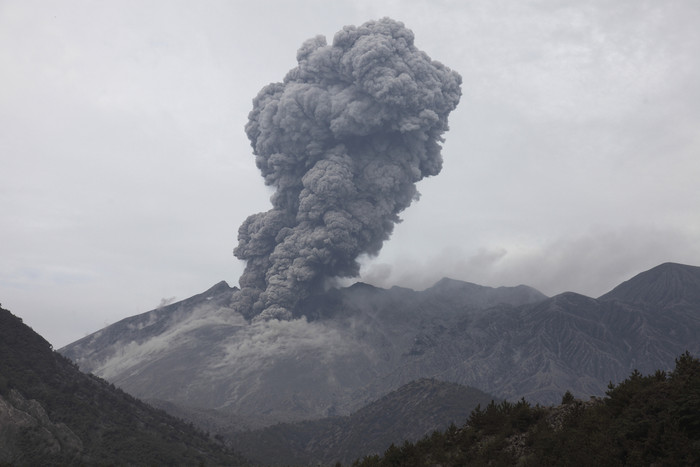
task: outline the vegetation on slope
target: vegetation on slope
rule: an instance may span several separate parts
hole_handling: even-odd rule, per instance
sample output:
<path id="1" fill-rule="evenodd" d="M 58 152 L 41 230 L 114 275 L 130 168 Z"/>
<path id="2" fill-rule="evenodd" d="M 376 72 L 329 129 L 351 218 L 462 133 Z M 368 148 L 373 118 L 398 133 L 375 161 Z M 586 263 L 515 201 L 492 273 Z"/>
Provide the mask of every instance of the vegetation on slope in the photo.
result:
<path id="1" fill-rule="evenodd" d="M 405 385 L 350 415 L 296 423 L 282 423 L 255 431 L 230 433 L 228 437 L 233 447 L 247 457 L 268 465 L 331 465 L 339 461 L 345 463 L 365 454 L 382 452 L 396 439 L 417 440 L 436 429 L 445 428 L 454 420 L 464 420 L 479 404 L 487 404 L 494 397 L 477 389 L 431 379 L 421 379 Z"/>
<path id="2" fill-rule="evenodd" d="M 662 371 L 645 376 L 635 370 L 625 381 L 617 385 L 610 384 L 605 398 L 584 402 L 575 400 L 570 393 L 565 394 L 559 407 L 532 406 L 527 401 L 492 403 L 485 407 L 474 410 L 463 427 L 452 426 L 445 431 L 437 431 L 416 443 L 406 442 L 400 447 L 393 445 L 381 456 L 368 456 L 352 464 L 358 467 L 397 466 L 515 465 L 524 466 L 556 465 L 561 466 L 684 465 L 700 465 L 700 361 L 686 352 L 677 359 L 675 369 L 668 374 Z"/>
<path id="3" fill-rule="evenodd" d="M 22 465 L 108 464 L 119 465 L 240 465 L 243 460 L 190 425 L 136 399 L 95 376 L 81 373 L 73 363 L 53 350 L 48 342 L 22 323 L 21 319 L 0 307 L 0 417 L 6 417 L 0 432 L 0 463 L 5 462 Z"/>

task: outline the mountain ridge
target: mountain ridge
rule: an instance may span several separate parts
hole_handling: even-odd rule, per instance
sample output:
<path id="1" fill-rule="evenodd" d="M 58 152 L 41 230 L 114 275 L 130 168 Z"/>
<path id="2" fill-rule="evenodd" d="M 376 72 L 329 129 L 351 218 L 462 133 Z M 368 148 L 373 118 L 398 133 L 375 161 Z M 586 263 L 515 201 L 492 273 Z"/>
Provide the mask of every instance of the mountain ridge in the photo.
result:
<path id="1" fill-rule="evenodd" d="M 195 305 L 172 304 L 168 316 L 162 315 L 158 334 L 145 327 L 122 333 L 123 339 L 115 344 L 99 335 L 89 336 L 60 350 L 84 368 L 104 377 L 133 394 L 146 399 L 159 399 L 198 410 L 216 409 L 242 420 L 242 429 L 350 413 L 410 381 L 427 377 L 479 388 L 505 400 L 523 397 L 538 403 L 554 403 L 567 389 L 580 396 L 600 395 L 609 381 L 619 381 L 635 368 L 645 372 L 670 366 L 675 356 L 686 350 L 699 352 L 700 319 L 695 291 L 682 288 L 697 286 L 694 280 L 685 280 L 663 301 L 642 302 L 613 291 L 597 299 L 567 291 L 550 298 L 526 286 L 495 288 L 446 279 L 423 291 L 400 288 L 382 289 L 365 284 L 331 290 L 306 302 L 308 317 L 289 321 L 249 322 L 226 307 L 226 302 L 237 290 L 222 286 L 216 295 Z M 627 287 L 642 288 L 646 275 L 626 281 Z M 679 266 L 694 273 L 697 268 Z"/>
<path id="2" fill-rule="evenodd" d="M 676 263 L 667 262 L 641 273 L 622 283 L 597 299 L 602 300 L 615 300 L 627 302 L 649 304 L 655 306 L 668 306 L 679 302 L 694 303 L 700 302 L 700 267 L 693 266 Z"/>

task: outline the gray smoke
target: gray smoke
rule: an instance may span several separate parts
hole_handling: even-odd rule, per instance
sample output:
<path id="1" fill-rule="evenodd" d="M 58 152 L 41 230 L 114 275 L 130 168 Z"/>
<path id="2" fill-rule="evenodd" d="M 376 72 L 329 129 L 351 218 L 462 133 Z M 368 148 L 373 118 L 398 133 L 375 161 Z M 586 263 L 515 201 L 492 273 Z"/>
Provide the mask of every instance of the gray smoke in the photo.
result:
<path id="1" fill-rule="evenodd" d="M 442 134 L 448 129 L 447 116 L 459 103 L 461 76 L 414 47 L 414 34 L 400 22 L 385 18 L 358 26 L 348 26 L 336 34 L 331 46 L 322 35 L 306 41 L 297 52 L 298 66 L 290 71 L 281 83 L 273 83 L 263 88 L 254 100 L 246 131 L 266 184 L 275 187 L 271 210 L 249 216 L 239 229 L 234 256 L 247 262 L 234 307 L 246 317 L 289 319 L 299 301 L 322 289 L 327 280 L 336 277 L 356 277 L 359 273 L 358 256 L 363 253 L 376 256 L 399 220 L 399 213 L 420 196 L 414 184 L 425 177 L 438 174 L 442 166 L 441 148 Z"/>

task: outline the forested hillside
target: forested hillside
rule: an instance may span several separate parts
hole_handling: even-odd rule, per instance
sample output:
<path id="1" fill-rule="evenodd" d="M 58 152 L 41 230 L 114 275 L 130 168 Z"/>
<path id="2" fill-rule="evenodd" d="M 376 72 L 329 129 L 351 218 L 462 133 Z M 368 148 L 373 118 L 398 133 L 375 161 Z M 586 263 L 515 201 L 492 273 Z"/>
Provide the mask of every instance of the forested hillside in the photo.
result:
<path id="1" fill-rule="evenodd" d="M 191 425 L 153 408 L 94 376 L 81 373 L 73 363 L 53 350 L 48 342 L 8 311 L 0 307 L 0 464 L 23 465 L 241 465 L 242 459 L 215 442 Z"/>
<path id="2" fill-rule="evenodd" d="M 528 401 L 492 403 L 473 412 L 463 427 L 451 426 L 447 431 L 437 431 L 417 442 L 391 446 L 382 456 L 369 456 L 354 463 L 355 467 L 493 465 L 544 466 L 577 466 L 700 465 L 700 361 L 686 352 L 676 360 L 675 369 L 668 373 L 661 371 L 645 376 L 636 371 L 618 385 L 610 385 L 604 398 L 585 401 L 575 400 L 569 392 L 565 393 L 561 405 L 556 407 L 532 406 Z"/>

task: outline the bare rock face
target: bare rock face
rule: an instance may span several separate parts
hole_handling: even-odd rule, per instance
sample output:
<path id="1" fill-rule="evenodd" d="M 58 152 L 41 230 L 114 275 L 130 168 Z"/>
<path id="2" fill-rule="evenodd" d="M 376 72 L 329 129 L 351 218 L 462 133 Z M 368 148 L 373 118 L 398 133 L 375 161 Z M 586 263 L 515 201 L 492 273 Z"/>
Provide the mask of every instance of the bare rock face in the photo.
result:
<path id="1" fill-rule="evenodd" d="M 242 429 L 337 415 L 347 415 L 416 378 L 432 378 L 478 388 L 498 397 L 550 404 L 558 401 L 567 389 L 578 397 L 602 395 L 608 383 L 623 380 L 634 368 L 646 373 L 673 366 L 674 358 L 685 351 L 700 353 L 700 268 L 667 264 L 643 273 L 598 299 L 569 292 L 549 298 L 526 286 L 493 288 L 445 279 L 423 292 L 403 288 L 381 289 L 360 283 L 314 296 L 300 305 L 301 318 L 285 321 L 248 321 L 228 306 L 239 291 L 222 283 L 188 300 L 123 320 L 60 350 L 85 371 L 94 372 L 139 398 L 167 401 L 195 414 L 214 409 L 236 420 L 233 428 Z"/>

